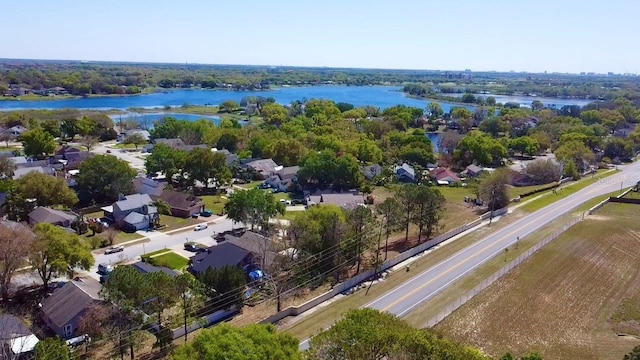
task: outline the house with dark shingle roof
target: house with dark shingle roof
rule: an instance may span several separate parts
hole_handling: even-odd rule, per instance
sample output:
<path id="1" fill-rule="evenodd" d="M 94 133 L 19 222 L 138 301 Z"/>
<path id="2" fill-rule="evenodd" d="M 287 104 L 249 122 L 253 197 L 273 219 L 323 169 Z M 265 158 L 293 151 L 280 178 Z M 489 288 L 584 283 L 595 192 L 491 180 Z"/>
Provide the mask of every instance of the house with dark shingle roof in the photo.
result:
<path id="1" fill-rule="evenodd" d="M 91 278 L 87 278 L 80 281 L 73 280 L 67 283 L 42 301 L 41 306 L 42 317 L 46 324 L 59 336 L 64 339 L 68 339 L 76 335 L 78 325 L 83 315 L 93 306 L 103 302 L 99 294 L 102 287 L 97 280 Z"/>
<path id="2" fill-rule="evenodd" d="M 205 206 L 202 199 L 193 195 L 181 192 L 170 190 L 164 190 L 159 197 L 162 200 L 169 206 L 172 216 L 186 218 L 203 211 Z"/>
<path id="3" fill-rule="evenodd" d="M 383 169 L 381 165 L 377 164 L 374 164 L 370 165 L 362 166 L 361 171 L 367 180 L 371 180 L 378 176 L 382 175 L 383 171 Z"/>
<path id="4" fill-rule="evenodd" d="M 474 164 L 470 164 L 472 165 L 467 166 L 464 171 L 463 173 L 468 176 L 474 178 L 480 175 L 484 170 L 483 168 L 478 166 Z"/>
<path id="5" fill-rule="evenodd" d="M 63 211 L 46 207 L 38 207 L 31 211 L 28 215 L 28 221 L 29 225 L 33 226 L 39 223 L 46 223 L 68 228 L 72 225 L 71 224 L 77 220 L 77 216 L 73 214 Z"/>
<path id="6" fill-rule="evenodd" d="M 243 165 L 261 175 L 262 179 L 266 179 L 270 176 L 283 168 L 275 163 L 272 159 L 254 159 L 248 161 Z"/>
<path id="7" fill-rule="evenodd" d="M 174 277 L 180 275 L 177 271 L 170 269 L 166 267 L 161 267 L 152 265 L 146 262 L 141 261 L 130 265 L 132 268 L 141 273 L 144 274 L 159 272 L 163 272 L 168 275 Z"/>
<path id="8" fill-rule="evenodd" d="M 278 255 L 280 251 L 284 250 L 283 247 L 278 245 L 277 243 L 266 237 L 251 231 L 246 231 L 242 236 L 238 237 L 228 234 L 225 235 L 225 243 L 229 243 L 235 245 L 252 253 L 254 257 L 254 263 L 264 270 L 269 269 Z"/>
<path id="9" fill-rule="evenodd" d="M 225 242 L 221 244 L 207 248 L 207 250 L 197 254 L 190 258 L 190 264 L 188 269 L 192 274 L 196 275 L 204 273 L 208 268 L 219 269 L 229 266 L 243 268 L 243 267 L 254 263 L 254 255 L 249 251 L 234 244 Z"/>
<path id="10" fill-rule="evenodd" d="M 160 196 L 164 190 L 165 184 L 143 176 L 139 176 L 133 179 L 133 184 L 134 188 L 137 193 L 142 194 L 148 194 L 151 198 Z"/>

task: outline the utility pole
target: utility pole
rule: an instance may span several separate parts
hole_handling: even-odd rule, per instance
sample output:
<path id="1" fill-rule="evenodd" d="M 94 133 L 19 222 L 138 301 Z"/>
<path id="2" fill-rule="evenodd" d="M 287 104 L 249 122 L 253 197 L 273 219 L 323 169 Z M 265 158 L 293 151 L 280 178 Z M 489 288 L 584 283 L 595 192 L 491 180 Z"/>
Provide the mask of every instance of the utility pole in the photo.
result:
<path id="1" fill-rule="evenodd" d="M 519 237 L 517 237 L 516 240 L 516 249 L 518 249 L 519 239 Z"/>
<path id="2" fill-rule="evenodd" d="M 381 237 L 382 235 L 383 224 L 384 223 L 380 222 L 380 228 L 379 232 L 378 245 L 376 249 L 376 253 L 375 268 L 373 279 L 371 280 L 369 285 L 366 291 L 365 295 L 368 295 L 368 293 L 373 283 L 373 281 L 377 279 L 379 267 L 379 257 Z"/>

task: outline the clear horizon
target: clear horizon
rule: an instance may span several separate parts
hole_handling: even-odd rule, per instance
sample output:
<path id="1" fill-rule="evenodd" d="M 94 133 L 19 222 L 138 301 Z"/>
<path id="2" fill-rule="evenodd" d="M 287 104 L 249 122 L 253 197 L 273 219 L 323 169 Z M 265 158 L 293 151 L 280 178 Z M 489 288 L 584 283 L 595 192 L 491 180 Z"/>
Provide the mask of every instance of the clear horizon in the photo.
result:
<path id="1" fill-rule="evenodd" d="M 77 3 L 70 0 L 55 2 L 24 1 L 4 4 L 0 19 L 9 35 L 0 37 L 1 58 L 15 59 L 156 63 L 311 67 L 416 70 L 523 72 L 536 73 L 638 73 L 640 69 L 635 60 L 640 52 L 633 46 L 636 30 L 634 17 L 640 9 L 640 2 L 629 0 L 612 0 L 607 2 L 568 0 L 562 2 L 541 0 L 534 4 L 499 0 L 482 3 L 466 0 L 433 3 L 414 0 L 403 0 L 390 4 L 373 3 L 360 0 L 345 2 L 329 0 L 322 3 L 283 1 L 272 3 L 250 0 L 239 6 L 229 3 L 212 4 L 204 1 L 189 1 L 176 8 L 171 1 L 141 2 L 112 1 L 108 3 Z"/>

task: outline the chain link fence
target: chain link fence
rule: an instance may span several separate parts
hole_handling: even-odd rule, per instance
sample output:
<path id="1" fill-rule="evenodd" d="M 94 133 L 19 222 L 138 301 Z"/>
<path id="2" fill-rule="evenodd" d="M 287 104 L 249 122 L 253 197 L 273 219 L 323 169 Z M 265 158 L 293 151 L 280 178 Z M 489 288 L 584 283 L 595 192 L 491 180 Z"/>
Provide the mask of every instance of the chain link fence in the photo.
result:
<path id="1" fill-rule="evenodd" d="M 432 327 L 442 321 L 453 312 L 473 298 L 513 269 L 528 259 L 539 250 L 548 244 L 580 221 L 584 219 L 584 213 L 566 223 L 563 227 L 536 244 L 503 267 L 481 283 L 461 296 L 432 318 L 425 324 L 425 327 Z M 507 261 L 509 254 L 507 250 L 501 255 Z"/>

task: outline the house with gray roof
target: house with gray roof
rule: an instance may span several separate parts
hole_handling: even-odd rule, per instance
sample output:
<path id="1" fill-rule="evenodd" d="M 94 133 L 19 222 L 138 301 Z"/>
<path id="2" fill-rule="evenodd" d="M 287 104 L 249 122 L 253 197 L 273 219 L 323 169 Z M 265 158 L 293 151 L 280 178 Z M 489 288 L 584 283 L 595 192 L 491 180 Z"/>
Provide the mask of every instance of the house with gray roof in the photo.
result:
<path id="1" fill-rule="evenodd" d="M 0 359 L 19 359 L 23 356 L 29 356 L 40 341 L 27 326 L 25 322 L 19 317 L 9 314 L 0 314 Z"/>
<path id="2" fill-rule="evenodd" d="M 239 162 L 240 159 L 238 155 L 230 152 L 226 149 L 219 150 L 215 148 L 211 148 L 212 152 L 217 153 L 221 153 L 225 155 L 226 165 L 229 166 L 233 164 L 235 162 Z"/>
<path id="3" fill-rule="evenodd" d="M 472 165 L 467 166 L 463 172 L 464 175 L 474 178 L 480 175 L 484 170 L 483 168 L 478 166 L 474 164 L 470 164 Z"/>
<path id="4" fill-rule="evenodd" d="M 269 158 L 270 159 L 256 159 L 250 160 L 244 164 L 245 167 L 252 170 L 260 175 L 262 179 L 266 179 L 278 171 L 283 169 L 283 167 L 276 164 L 273 160 Z"/>
<path id="5" fill-rule="evenodd" d="M 160 196 L 164 189 L 166 184 L 154 180 L 143 176 L 139 176 L 133 179 L 133 184 L 134 188 L 137 193 L 142 194 L 148 194 L 151 198 Z"/>
<path id="6" fill-rule="evenodd" d="M 101 208 L 104 212 L 104 216 L 116 224 L 121 229 L 125 231 L 133 232 L 150 228 L 159 220 L 159 215 L 156 207 L 151 205 L 152 201 L 151 197 L 146 194 L 134 194 L 129 195 L 109 206 Z"/>
<path id="7" fill-rule="evenodd" d="M 37 207 L 28 214 L 28 221 L 29 225 L 34 226 L 39 223 L 46 223 L 68 228 L 72 225 L 71 224 L 77 220 L 77 216 L 73 214 L 63 211 L 46 207 Z"/>
<path id="8" fill-rule="evenodd" d="M 141 261 L 130 265 L 134 269 L 142 274 L 146 274 L 158 272 L 163 272 L 168 275 L 174 277 L 180 275 L 177 271 L 170 269 L 166 267 L 161 267 L 152 265 L 146 262 Z"/>
<path id="9" fill-rule="evenodd" d="M 50 166 L 35 166 L 31 167 L 19 167 L 16 169 L 14 171 L 13 179 L 15 180 L 19 179 L 25 175 L 32 172 L 37 172 L 42 173 L 46 175 L 53 176 L 56 172 L 54 168 Z"/>
<path id="10" fill-rule="evenodd" d="M 64 339 L 72 338 L 76 334 L 79 323 L 85 313 L 92 307 L 103 302 L 99 294 L 102 287 L 97 280 L 88 277 L 80 280 L 76 280 L 70 281 L 42 301 L 41 306 L 42 317 L 47 326 L 59 336 Z"/>
<path id="11" fill-rule="evenodd" d="M 190 264 L 188 268 L 189 272 L 195 275 L 202 274 L 209 268 L 216 269 L 220 269 L 229 266 L 242 268 L 246 266 L 254 263 L 254 255 L 249 251 L 231 243 L 224 242 L 218 245 L 209 247 L 206 251 L 201 252 L 190 258 Z"/>
<path id="12" fill-rule="evenodd" d="M 416 183 L 416 178 L 415 169 L 407 163 L 403 163 L 403 164 L 394 168 L 394 173 L 399 182 L 408 183 Z"/>
<path id="13" fill-rule="evenodd" d="M 118 139 L 121 141 L 125 139 L 126 137 L 137 134 L 141 136 L 144 140 L 149 141 L 150 139 L 150 134 L 147 130 L 139 129 L 130 129 L 128 130 L 124 130 L 120 132 Z"/>
<path id="14" fill-rule="evenodd" d="M 321 205 L 326 204 L 335 205 L 345 209 L 352 209 L 357 206 L 366 204 L 366 200 L 363 194 L 355 191 L 338 193 L 316 191 L 318 192 L 306 196 L 305 200 L 307 206 Z"/>
<path id="15" fill-rule="evenodd" d="M 231 234 L 225 234 L 225 242 L 236 245 L 237 246 L 252 253 L 254 263 L 259 266 L 263 270 L 267 270 L 271 267 L 279 252 L 285 249 L 277 243 L 266 237 L 251 231 L 247 231 L 239 237 L 237 237 Z"/>
<path id="16" fill-rule="evenodd" d="M 361 171 L 367 180 L 371 180 L 378 176 L 382 175 L 383 171 L 383 169 L 381 165 L 377 164 L 374 164 L 370 165 L 362 166 Z"/>

